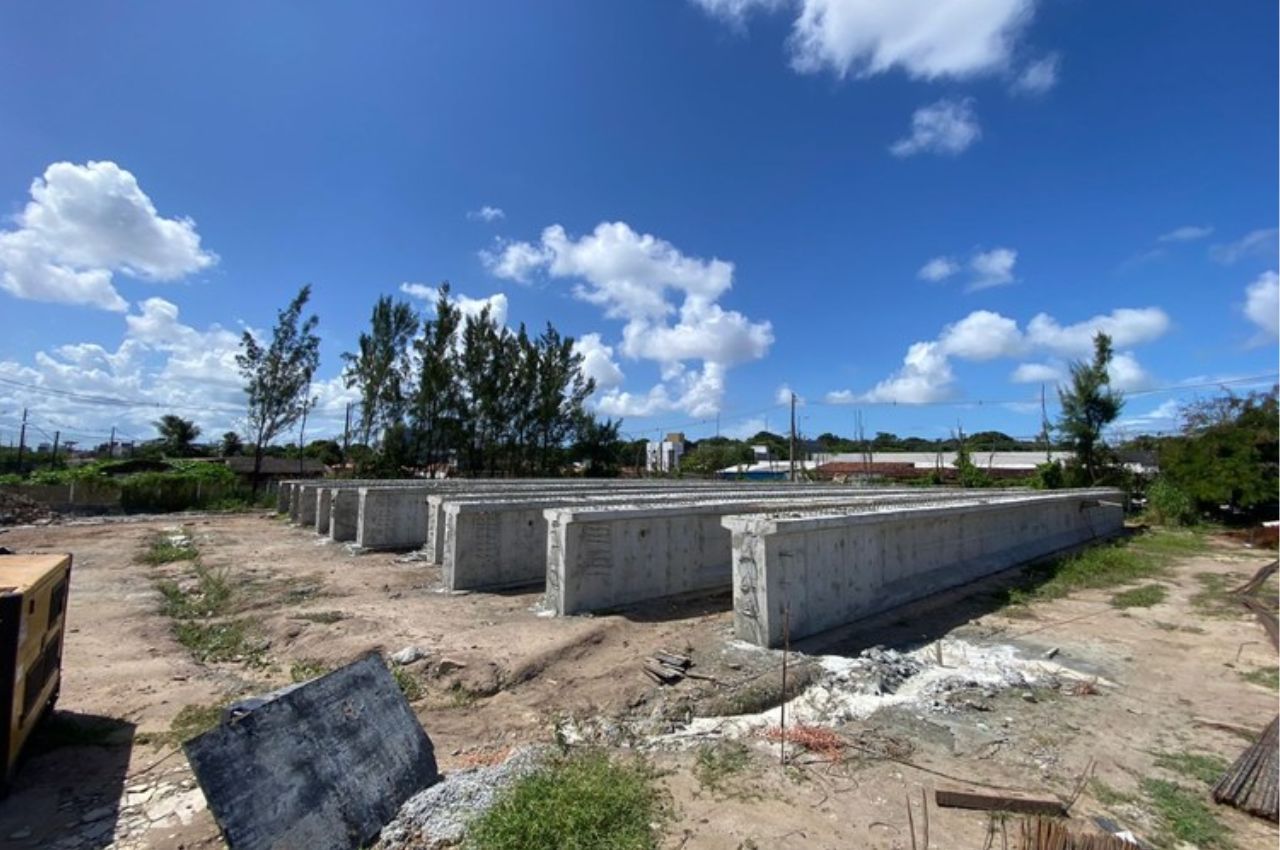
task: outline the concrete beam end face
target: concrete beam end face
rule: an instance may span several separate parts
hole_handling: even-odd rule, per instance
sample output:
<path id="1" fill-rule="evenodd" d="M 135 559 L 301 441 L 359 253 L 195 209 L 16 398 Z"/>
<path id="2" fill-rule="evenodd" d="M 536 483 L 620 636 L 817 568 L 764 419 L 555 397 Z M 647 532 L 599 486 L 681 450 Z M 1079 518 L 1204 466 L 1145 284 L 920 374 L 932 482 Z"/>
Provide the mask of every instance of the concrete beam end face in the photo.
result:
<path id="1" fill-rule="evenodd" d="M 431 742 L 380 657 L 372 654 L 313 681 L 230 707 L 219 726 L 184 744 L 184 749 L 215 818 L 231 850 L 266 850 L 284 847 L 304 847 L 310 850 L 354 850 L 370 842 L 410 796 L 438 781 L 440 777 Z"/>

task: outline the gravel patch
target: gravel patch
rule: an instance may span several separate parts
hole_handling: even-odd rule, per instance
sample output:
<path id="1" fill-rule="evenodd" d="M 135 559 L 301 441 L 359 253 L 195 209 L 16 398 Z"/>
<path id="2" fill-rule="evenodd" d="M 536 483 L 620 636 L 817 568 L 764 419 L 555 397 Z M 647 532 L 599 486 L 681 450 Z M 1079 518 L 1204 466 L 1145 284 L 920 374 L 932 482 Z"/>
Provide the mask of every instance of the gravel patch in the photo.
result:
<path id="1" fill-rule="evenodd" d="M 374 850 L 428 850 L 455 845 L 461 841 L 468 823 L 489 809 L 503 792 L 518 780 L 534 772 L 543 765 L 553 751 L 547 747 L 524 747 L 515 751 L 503 763 L 457 771 L 449 774 L 440 782 L 408 799 L 394 818 L 383 829 Z"/>

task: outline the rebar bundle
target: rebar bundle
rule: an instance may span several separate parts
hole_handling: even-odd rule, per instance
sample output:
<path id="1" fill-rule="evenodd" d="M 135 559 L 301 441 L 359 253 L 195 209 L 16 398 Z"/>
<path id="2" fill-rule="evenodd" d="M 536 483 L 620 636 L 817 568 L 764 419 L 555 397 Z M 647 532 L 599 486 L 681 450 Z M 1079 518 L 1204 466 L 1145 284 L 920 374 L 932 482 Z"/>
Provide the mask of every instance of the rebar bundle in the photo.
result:
<path id="1" fill-rule="evenodd" d="M 1275 821 L 1280 820 L 1280 789 L 1278 785 L 1278 772 L 1280 768 L 1280 758 L 1277 753 L 1280 716 L 1272 721 L 1259 739 L 1243 753 L 1213 788 L 1213 797 L 1217 802 L 1231 805 L 1249 813 Z"/>

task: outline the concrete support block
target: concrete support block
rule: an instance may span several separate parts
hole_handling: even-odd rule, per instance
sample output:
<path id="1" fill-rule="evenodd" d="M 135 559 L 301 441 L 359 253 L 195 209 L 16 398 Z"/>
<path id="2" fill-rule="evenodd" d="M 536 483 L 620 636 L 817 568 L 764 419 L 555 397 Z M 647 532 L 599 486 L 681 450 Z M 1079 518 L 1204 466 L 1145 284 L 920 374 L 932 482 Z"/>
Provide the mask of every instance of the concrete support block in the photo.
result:
<path id="1" fill-rule="evenodd" d="M 354 488 L 338 488 L 333 491 L 331 498 L 330 509 L 331 513 L 329 534 L 332 540 L 336 542 L 354 541 L 357 535 L 358 525 L 359 499 L 359 490 Z"/>
<path id="2" fill-rule="evenodd" d="M 396 813 L 407 798 L 440 779 L 432 745 L 380 657 L 373 654 L 318 679 L 228 709 L 220 725 L 184 744 L 185 752 L 230 850 L 277 850 L 282 847 L 311 850 L 354 850 L 367 845 Z"/>
<path id="3" fill-rule="evenodd" d="M 772 648 L 782 645 L 784 612 L 787 608 L 791 640 L 825 631 L 1042 557 L 1118 534 L 1123 527 L 1123 496 L 1119 491 L 1091 490 L 1038 496 L 1002 497 L 937 506 L 906 506 L 798 517 L 762 516 L 725 516 L 723 525 L 732 535 L 735 633 L 740 639 Z"/>
<path id="4" fill-rule="evenodd" d="M 435 489 L 428 487 L 391 489 L 364 487 L 359 489 L 357 530 L 355 543 L 363 549 L 405 549 L 419 547 L 426 543 L 427 523 L 427 498 Z"/>
<path id="5" fill-rule="evenodd" d="M 283 481 L 278 484 L 276 494 L 276 512 L 281 515 L 289 510 L 289 502 L 290 494 L 295 482 L 289 481 Z"/>
<path id="6" fill-rule="evenodd" d="M 313 527 L 315 523 L 316 506 L 316 495 L 319 485 L 313 484 L 302 484 L 296 488 L 299 494 L 299 505 L 297 523 L 304 527 Z"/>
<path id="7" fill-rule="evenodd" d="M 314 527 L 316 533 L 326 536 L 330 534 L 331 512 L 331 502 L 334 488 L 326 487 L 319 487 L 316 492 L 316 507 Z"/>

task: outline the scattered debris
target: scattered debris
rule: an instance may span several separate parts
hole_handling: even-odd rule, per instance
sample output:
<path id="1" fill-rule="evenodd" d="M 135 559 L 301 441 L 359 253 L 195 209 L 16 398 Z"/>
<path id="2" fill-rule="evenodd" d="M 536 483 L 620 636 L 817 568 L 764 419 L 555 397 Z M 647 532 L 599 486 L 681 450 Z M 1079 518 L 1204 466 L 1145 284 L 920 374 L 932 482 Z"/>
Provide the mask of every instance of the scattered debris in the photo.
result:
<path id="1" fill-rule="evenodd" d="M 1139 846 L 1136 840 L 1131 838 L 1131 833 L 1100 835 L 1083 835 L 1072 832 L 1060 821 L 1038 817 L 1034 819 L 1024 819 L 1020 825 L 1020 850 L 1133 850 L 1134 846 Z"/>
<path id="2" fill-rule="evenodd" d="M 813 725 L 800 724 L 789 727 L 784 734 L 780 726 L 771 727 L 766 730 L 764 737 L 771 742 L 793 745 L 807 752 L 812 753 L 831 763 L 837 763 L 842 760 L 845 742 L 832 728 Z"/>
<path id="3" fill-rule="evenodd" d="M 688 672 L 693 660 L 685 656 L 659 650 L 643 661 L 643 671 L 649 679 L 660 685 L 670 685 L 675 684 L 692 674 Z"/>
<path id="4" fill-rule="evenodd" d="M 375 850 L 426 850 L 455 845 L 461 840 L 468 823 L 488 810 L 496 801 L 501 792 L 518 780 L 532 773 L 544 763 L 551 753 L 549 748 L 526 747 L 516 750 L 505 760 L 495 764 L 474 767 L 450 773 L 440 782 L 416 794 L 407 800 L 393 819 L 383 829 Z"/>
<path id="5" fill-rule="evenodd" d="M 0 492 L 0 526 L 15 525 L 47 524 L 57 518 L 57 514 L 46 506 L 27 497 L 16 493 Z"/>
<path id="6" fill-rule="evenodd" d="M 1278 794 L 1277 777 L 1280 767 L 1278 728 L 1280 721 L 1279 715 L 1269 725 L 1261 737 L 1243 753 L 1213 788 L 1213 797 L 1217 802 L 1227 804 L 1260 817 L 1280 822 L 1280 798 Z"/>
<path id="7" fill-rule="evenodd" d="M 416 646 L 408 646 L 393 654 L 390 659 L 393 663 L 399 666 L 407 666 L 425 657 L 428 654 Z"/>
<path id="8" fill-rule="evenodd" d="M 966 786 L 940 784 L 935 787 L 935 802 L 939 807 L 943 807 L 1062 816 L 1066 816 L 1066 805 L 1056 796 L 1023 791 L 982 789 Z M 1045 845 L 1053 848 L 1059 845 Z"/>

